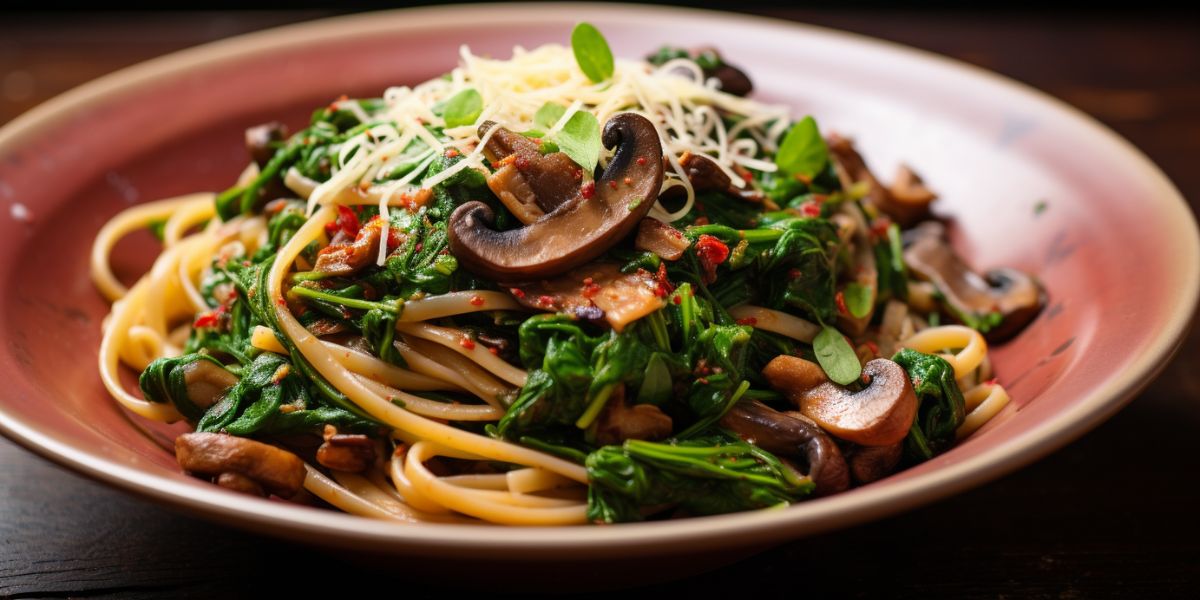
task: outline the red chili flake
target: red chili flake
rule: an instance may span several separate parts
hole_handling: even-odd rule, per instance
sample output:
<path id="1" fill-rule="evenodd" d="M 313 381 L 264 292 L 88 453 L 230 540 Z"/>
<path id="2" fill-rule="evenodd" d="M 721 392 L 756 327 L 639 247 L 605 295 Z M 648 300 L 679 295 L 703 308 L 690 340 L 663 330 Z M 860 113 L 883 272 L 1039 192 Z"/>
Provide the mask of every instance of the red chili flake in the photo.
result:
<path id="1" fill-rule="evenodd" d="M 808 217 L 819 217 L 821 213 L 820 207 L 817 203 L 810 200 L 802 203 L 799 209 L 803 216 Z"/>
<path id="2" fill-rule="evenodd" d="M 615 189 L 614 190 L 618 188 L 618 183 L 614 180 L 613 181 L 609 181 L 609 185 L 611 189 Z"/>
<path id="3" fill-rule="evenodd" d="M 633 181 L 631 177 L 625 177 L 623 181 L 624 181 L 625 185 L 631 185 Z"/>
<path id="4" fill-rule="evenodd" d="M 207 328 L 215 328 L 219 325 L 220 317 L 223 307 L 219 307 L 216 309 L 205 312 L 197 316 L 192 325 L 194 329 Z"/>
<path id="5" fill-rule="evenodd" d="M 457 158 L 460 154 L 458 150 L 453 148 L 449 148 L 445 153 L 445 157 L 450 158 Z"/>
<path id="6" fill-rule="evenodd" d="M 469 299 L 469 304 L 476 306 L 483 306 L 485 302 L 483 297 L 478 295 L 474 295 Z"/>
<path id="7" fill-rule="evenodd" d="M 792 280 L 800 278 L 802 276 L 802 272 L 797 268 L 793 268 L 788 271 L 788 278 Z"/>
<path id="8" fill-rule="evenodd" d="M 252 265 L 251 261 L 247 260 L 243 260 L 242 262 L 242 266 L 244 267 L 248 267 Z"/>
<path id="9" fill-rule="evenodd" d="M 993 378 L 984 382 L 985 385 L 996 385 L 998 384 L 998 380 L 997 378 Z"/>
<path id="10" fill-rule="evenodd" d="M 748 326 L 756 326 L 757 322 L 757 319 L 753 317 L 745 317 L 747 318 L 738 319 L 734 322 L 739 325 Z"/>
<path id="11" fill-rule="evenodd" d="M 680 305 L 682 302 L 682 297 L 679 295 L 675 295 L 673 298 L 673 303 L 676 305 Z"/>
<path id="12" fill-rule="evenodd" d="M 423 248 L 423 243 L 421 242 L 417 242 L 414 247 L 414 252 L 421 252 Z"/>
<path id="13" fill-rule="evenodd" d="M 523 156 L 518 156 L 512 161 L 518 170 L 522 170 L 526 169 L 529 165 L 529 159 Z"/>
<path id="14" fill-rule="evenodd" d="M 546 295 L 541 295 L 537 300 L 537 304 L 544 306 L 550 306 L 554 303 L 554 299 L 550 296 Z"/>
<path id="15" fill-rule="evenodd" d="M 709 383 L 708 379 L 703 377 L 702 377 L 697 379 L 697 382 L 704 385 L 708 385 Z"/>
<path id="16" fill-rule="evenodd" d="M 361 224 L 356 214 L 348 207 L 339 204 L 337 207 L 338 216 L 336 220 L 338 227 L 349 236 L 356 237 L 361 229 Z"/>
<path id="17" fill-rule="evenodd" d="M 518 288 L 510 288 L 510 293 L 515 297 L 520 299 L 525 297 L 526 295 L 524 291 Z"/>
<path id="18" fill-rule="evenodd" d="M 879 347 L 875 342 L 871 341 L 866 341 L 864 343 L 874 356 L 879 356 Z"/>
<path id="19" fill-rule="evenodd" d="M 471 338 L 463 336 L 459 342 L 462 347 L 468 350 L 473 350 L 476 346 L 475 342 Z"/>
<path id="20" fill-rule="evenodd" d="M 728 258 L 730 254 L 728 246 L 715 237 L 703 233 L 698 239 L 695 245 L 695 251 L 705 272 L 705 282 L 710 283 L 716 279 L 716 268 Z"/>
<path id="21" fill-rule="evenodd" d="M 658 269 L 654 277 L 657 283 L 655 291 L 656 297 L 664 297 L 674 291 L 674 286 L 669 282 L 665 263 L 660 262 Z"/>
<path id="22" fill-rule="evenodd" d="M 741 174 L 742 179 L 746 182 L 749 183 L 753 181 L 753 176 L 751 172 L 747 171 L 742 171 Z"/>
<path id="23" fill-rule="evenodd" d="M 710 220 L 705 216 L 700 216 L 695 220 L 694 224 L 697 226 L 706 225 L 710 224 Z"/>
<path id="24" fill-rule="evenodd" d="M 286 303 L 287 304 L 285 299 L 281 297 L 280 297 L 275 300 L 275 301 L 277 305 L 282 306 L 286 306 Z"/>
<path id="25" fill-rule="evenodd" d="M 636 163 L 640 166 L 644 165 L 648 162 L 647 161 L 645 157 L 639 157 L 636 159 Z"/>
<path id="26" fill-rule="evenodd" d="M 595 181 L 588 181 L 582 185 L 580 189 L 582 197 L 585 199 L 592 199 L 595 194 Z"/>
<path id="27" fill-rule="evenodd" d="M 388 237 L 388 249 L 389 251 L 402 245 L 405 240 L 405 236 L 402 232 L 395 228 L 389 228 Z"/>
<path id="28" fill-rule="evenodd" d="M 871 222 L 870 233 L 876 239 L 887 238 L 887 232 L 891 224 L 890 218 L 885 217 L 880 217 Z"/>
<path id="29" fill-rule="evenodd" d="M 845 302 L 844 295 L 843 291 L 838 291 L 835 296 L 835 302 L 837 307 L 838 313 L 845 316 L 849 316 L 849 312 Z"/>
<path id="30" fill-rule="evenodd" d="M 488 351 L 493 355 L 497 355 L 498 357 L 499 352 L 497 348 L 495 347 L 487 347 Z"/>

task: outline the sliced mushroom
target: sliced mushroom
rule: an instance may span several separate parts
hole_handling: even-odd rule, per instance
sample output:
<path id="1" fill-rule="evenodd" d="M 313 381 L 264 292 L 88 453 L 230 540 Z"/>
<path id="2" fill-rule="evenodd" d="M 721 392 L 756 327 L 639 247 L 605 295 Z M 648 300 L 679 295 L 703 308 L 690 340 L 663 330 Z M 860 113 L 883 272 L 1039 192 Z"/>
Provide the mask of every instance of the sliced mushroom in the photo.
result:
<path id="1" fill-rule="evenodd" d="M 501 165 L 498 170 L 487 178 L 487 184 L 501 201 L 522 223 L 530 224 L 554 209 L 580 189 L 582 182 L 582 169 L 561 151 L 543 155 L 540 151 L 538 141 L 500 127 L 492 134 L 484 148 L 485 157 L 492 163 Z M 483 136 L 496 125 L 493 121 L 487 121 L 480 126 L 478 135 Z"/>
<path id="2" fill-rule="evenodd" d="M 215 483 L 219 486 L 233 491 L 261 497 L 267 496 L 266 492 L 259 483 L 250 478 L 235 472 L 225 472 L 216 477 Z"/>
<path id="3" fill-rule="evenodd" d="M 503 282 L 520 282 L 550 277 L 579 266 L 599 256 L 629 234 L 655 203 L 663 179 L 662 150 L 656 129 L 646 118 L 632 113 L 621 113 L 611 118 L 604 128 L 602 140 L 606 147 L 616 146 L 616 152 L 588 198 L 578 186 L 565 198 L 550 198 L 543 200 L 556 208 L 524 227 L 505 231 L 490 229 L 495 215 L 486 204 L 476 201 L 463 204 L 452 213 L 448 225 L 450 249 L 463 266 L 473 272 Z"/>
<path id="4" fill-rule="evenodd" d="M 738 96 L 746 96 L 753 91 L 753 84 L 749 77 L 740 69 L 728 63 L 713 46 L 703 46 L 692 50 L 691 54 L 702 64 L 702 71 L 705 77 L 716 78 L 720 83 L 720 89 L 727 93 Z"/>
<path id="5" fill-rule="evenodd" d="M 720 425 L 734 432 L 741 438 L 783 458 L 801 459 L 807 466 L 809 475 L 816 484 L 816 495 L 829 495 L 848 489 L 850 481 L 846 463 L 836 444 L 815 424 L 798 413 L 786 413 L 777 411 L 757 401 L 739 403 L 721 418 Z"/>
<path id="6" fill-rule="evenodd" d="M 903 227 L 909 227 L 930 216 L 930 205 L 937 196 L 926 188 L 919 177 L 908 167 L 901 166 L 892 187 L 886 187 L 875 177 L 853 145 L 852 141 L 833 133 L 827 140 L 827 145 L 843 188 L 848 189 L 858 182 L 865 182 L 869 185 L 867 199 L 879 209 Z"/>
<path id="7" fill-rule="evenodd" d="M 933 284 L 940 293 L 951 317 L 961 322 L 970 317 L 981 319 L 992 313 L 1000 314 L 1000 323 L 986 331 L 985 338 L 991 342 L 1001 342 L 1014 336 L 1036 317 L 1046 303 L 1046 294 L 1036 280 L 1020 271 L 1008 268 L 991 269 L 981 277 L 972 271 L 945 241 L 944 228 L 940 223 L 928 222 L 905 234 L 908 245 L 904 252 L 905 262 L 914 273 Z"/>
<path id="8" fill-rule="evenodd" d="M 382 223 L 377 220 L 373 220 L 360 229 L 352 242 L 334 240 L 319 252 L 314 270 L 321 273 L 342 276 L 351 274 L 371 263 L 378 253 L 381 236 Z"/>
<path id="9" fill-rule="evenodd" d="M 653 441 L 667 438 L 672 432 L 673 424 L 672 419 L 656 406 L 649 404 L 628 405 L 624 397 L 624 385 L 619 385 L 609 399 L 603 411 L 597 419 L 594 434 L 597 445 L 618 445 L 629 439 L 646 440 Z"/>
<path id="10" fill-rule="evenodd" d="M 843 452 L 849 466 L 851 474 L 857 483 L 864 484 L 879 480 L 895 471 L 902 457 L 903 451 L 903 443 L 899 442 L 889 446 L 855 446 Z"/>
<path id="11" fill-rule="evenodd" d="M 217 402 L 225 393 L 239 381 L 238 377 L 221 366 L 209 360 L 194 360 L 183 367 L 183 373 L 188 399 L 196 406 L 201 409 L 207 409 Z"/>
<path id="12" fill-rule="evenodd" d="M 677 229 L 656 219 L 649 217 L 641 220 L 635 240 L 635 249 L 652 252 L 661 258 L 670 261 L 674 261 L 680 259 L 690 244 L 684 235 Z"/>
<path id="13" fill-rule="evenodd" d="M 795 382 L 806 381 L 804 373 L 810 372 L 815 364 L 798 358 L 784 355 L 775 357 L 762 372 L 772 387 L 784 394 L 807 416 L 835 437 L 866 446 L 888 446 L 903 440 L 910 430 L 917 412 L 917 399 L 906 371 L 898 363 L 885 359 L 870 360 L 863 368 L 863 374 L 871 381 L 863 390 L 854 393 L 828 380 L 808 389 L 792 386 Z"/>
<path id="14" fill-rule="evenodd" d="M 727 173 L 720 168 L 716 162 L 706 155 L 685 152 L 679 159 L 680 165 L 696 193 L 713 192 L 718 192 L 734 199 L 738 199 L 754 203 L 765 203 L 765 196 L 758 190 L 748 184 L 743 188 L 736 187 Z M 679 187 L 671 187 L 663 197 L 669 202 L 679 201 L 684 193 L 683 188 Z M 773 204 L 766 208 L 777 208 Z"/>
<path id="15" fill-rule="evenodd" d="M 660 293 L 660 283 L 653 275 L 641 269 L 631 273 L 621 273 L 619 264 L 604 262 L 596 262 L 550 279 L 522 286 L 517 297 L 518 302 L 536 310 L 570 313 L 589 320 L 605 320 L 616 332 L 621 332 L 625 326 L 663 307 L 665 292 Z"/>
<path id="16" fill-rule="evenodd" d="M 303 461 L 290 452 L 250 439 L 220 433 L 194 432 L 181 435 L 175 440 L 176 459 L 185 471 L 218 479 L 225 473 L 233 473 L 252 480 L 258 484 L 267 492 L 286 498 L 295 494 L 302 488 L 306 473 Z M 227 482 L 241 481 L 234 478 L 226 477 Z"/>
<path id="17" fill-rule="evenodd" d="M 375 462 L 376 456 L 375 443 L 368 436 L 360 434 L 339 434 L 334 426 L 326 424 L 323 434 L 324 443 L 316 450 L 316 459 L 321 465 L 334 470 L 349 472 L 362 472 Z"/>
<path id="18" fill-rule="evenodd" d="M 287 127 L 281 123 L 274 121 L 245 129 L 245 146 L 253 161 L 260 169 L 264 168 L 273 157 L 276 151 L 273 146 L 285 140 L 287 136 Z"/>

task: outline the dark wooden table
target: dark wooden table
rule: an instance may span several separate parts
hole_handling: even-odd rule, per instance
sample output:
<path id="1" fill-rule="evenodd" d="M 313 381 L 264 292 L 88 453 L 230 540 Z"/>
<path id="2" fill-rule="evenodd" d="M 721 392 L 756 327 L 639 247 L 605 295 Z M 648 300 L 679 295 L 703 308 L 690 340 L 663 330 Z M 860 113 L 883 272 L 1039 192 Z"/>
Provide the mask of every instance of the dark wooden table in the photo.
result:
<path id="1" fill-rule="evenodd" d="M 792 543 L 727 568 L 643 591 L 658 594 L 741 596 L 783 585 L 793 597 L 816 595 L 983 598 L 1200 597 L 1200 451 L 1190 444 L 1200 439 L 1200 335 L 1194 332 L 1160 378 L 1116 417 L 1061 451 L 1021 471 L 973 491 L 887 520 Z M 344 591 L 380 582 L 397 597 L 432 596 L 438 587 L 413 581 L 402 569 L 366 568 L 310 549 L 192 519 L 85 480 L 0 439 L 0 597 L 225 597 L 293 591 Z M 793 12 L 779 15 L 893 40 L 968 61 L 1033 85 L 1079 107 L 1126 136 L 1160 165 L 1196 209 L 1200 198 L 1200 22 L 1187 14 L 1048 14 Z M 110 71 L 173 50 L 272 25 L 318 17 L 320 13 L 167 14 L 163 15 L 5 16 L 0 20 L 0 123 L 69 88 Z"/>

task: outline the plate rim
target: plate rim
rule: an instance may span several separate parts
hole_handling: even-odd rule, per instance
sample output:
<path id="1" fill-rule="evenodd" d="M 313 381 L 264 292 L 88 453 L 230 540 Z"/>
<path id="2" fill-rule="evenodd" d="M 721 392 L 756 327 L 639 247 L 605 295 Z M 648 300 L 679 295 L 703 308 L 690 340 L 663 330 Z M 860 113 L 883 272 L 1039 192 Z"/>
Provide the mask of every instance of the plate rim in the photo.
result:
<path id="1" fill-rule="evenodd" d="M 755 511 L 691 519 L 601 527 L 482 527 L 474 525 L 400 524 L 240 496 L 218 489 L 204 490 L 94 456 L 39 430 L 0 407 L 0 433 L 39 455 L 90 478 L 150 500 L 204 518 L 298 540 L 373 551 L 420 550 L 430 555 L 491 556 L 504 549 L 561 558 L 562 549 L 584 549 L 589 556 L 634 556 L 685 546 L 691 552 L 723 546 L 774 543 L 881 518 L 954 495 L 1012 472 L 1070 443 L 1116 413 L 1164 369 L 1187 336 L 1200 295 L 1200 240 L 1194 215 L 1179 190 L 1153 162 L 1129 141 L 1084 112 L 1040 90 L 991 71 L 945 56 L 865 35 L 772 18 L 701 9 L 626 4 L 540 3 L 495 5 L 476 4 L 412 8 L 328 17 L 244 34 L 188 48 L 130 66 L 80 85 L 39 105 L 0 128 L 0 150 L 23 143 L 78 107 L 158 79 L 264 51 L 280 51 L 315 40 L 337 39 L 349 34 L 446 25 L 462 19 L 556 23 L 576 20 L 570 15 L 585 12 L 618 21 L 673 16 L 711 22 L 729 22 L 839 40 L 938 66 L 957 77 L 987 81 L 1043 105 L 1110 144 L 1130 161 L 1129 170 L 1141 173 L 1174 227 L 1167 235 L 1192 250 L 1185 257 L 1183 285 L 1167 312 L 1166 327 L 1124 371 L 1062 412 L 977 455 L 879 489 L 868 487 L 854 493 L 806 502 L 785 511 Z"/>

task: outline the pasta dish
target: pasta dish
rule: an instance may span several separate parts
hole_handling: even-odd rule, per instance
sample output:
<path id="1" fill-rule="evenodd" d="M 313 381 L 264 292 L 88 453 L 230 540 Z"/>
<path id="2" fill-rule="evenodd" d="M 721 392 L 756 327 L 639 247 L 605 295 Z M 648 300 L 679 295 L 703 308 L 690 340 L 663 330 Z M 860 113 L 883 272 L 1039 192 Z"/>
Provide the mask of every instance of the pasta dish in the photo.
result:
<path id="1" fill-rule="evenodd" d="M 664 48 L 642 60 L 616 60 L 600 32 L 584 22 L 573 30 L 569 44 L 515 50 L 507 60 L 480 56 L 462 47 L 457 68 L 429 82 L 387 89 L 379 98 L 334 100 L 297 132 L 273 122 L 246 131 L 249 165 L 231 189 L 135 205 L 108 221 L 94 242 L 92 279 L 114 305 L 105 323 L 98 367 L 106 387 L 121 405 L 144 418 L 191 425 L 174 443 L 181 469 L 232 490 L 398 521 L 543 525 L 628 522 L 781 507 L 866 484 L 944 452 L 996 415 L 1009 401 L 987 358 L 987 345 L 1013 337 L 1038 314 L 1046 299 L 1038 281 L 1012 268 L 976 273 L 954 253 L 929 209 L 936 196 L 915 172 L 902 166 L 888 183 L 876 178 L 850 139 L 820 129 L 812 117 L 795 118 L 788 107 L 755 101 L 750 77 L 711 48 Z M 114 276 L 108 258 L 120 238 L 149 229 L 163 244 L 150 270 L 128 287 Z M 122 383 L 121 372 L 140 372 L 137 391 Z"/>

